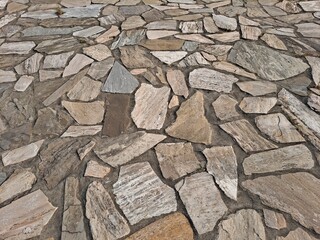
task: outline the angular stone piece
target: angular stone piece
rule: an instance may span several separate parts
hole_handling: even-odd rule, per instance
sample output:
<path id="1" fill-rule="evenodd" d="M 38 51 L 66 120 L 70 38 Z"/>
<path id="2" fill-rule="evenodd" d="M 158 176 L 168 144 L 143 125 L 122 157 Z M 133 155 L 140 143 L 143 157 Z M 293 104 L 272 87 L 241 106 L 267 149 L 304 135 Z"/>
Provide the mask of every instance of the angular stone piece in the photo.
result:
<path id="1" fill-rule="evenodd" d="M 70 61 L 68 65 L 65 69 L 63 73 L 63 77 L 65 77 L 76 74 L 77 73 L 86 66 L 92 63 L 94 60 L 82 54 L 76 54 L 72 60 Z"/>
<path id="2" fill-rule="evenodd" d="M 188 88 L 186 84 L 184 75 L 182 71 L 178 70 L 169 69 L 167 73 L 167 80 L 171 87 L 174 93 L 179 96 L 184 96 L 184 98 L 187 98 L 189 94 L 189 92 Z"/>
<path id="3" fill-rule="evenodd" d="M 6 166 L 22 162 L 30 159 L 35 157 L 38 153 L 44 141 L 45 140 L 41 140 L 36 142 L 35 142 L 25 146 L 15 149 L 3 152 L 2 155 L 2 161 L 4 166 Z"/>
<path id="4" fill-rule="evenodd" d="M 233 98 L 232 98 L 225 94 L 221 94 L 212 104 L 213 107 L 216 115 L 220 120 L 227 120 L 236 117 L 240 116 L 236 109 L 236 105 L 239 103 Z"/>
<path id="5" fill-rule="evenodd" d="M 231 122 L 230 122 L 220 125 L 220 127 L 234 138 L 245 152 L 251 152 L 267 150 L 271 149 L 278 148 L 278 147 L 266 139 L 259 135 L 259 134 L 254 128 L 247 120 L 243 119 L 235 121 Z"/>
<path id="6" fill-rule="evenodd" d="M 59 70 L 52 70 L 54 71 L 48 70 L 40 70 L 39 73 L 40 82 L 41 82 L 57 78 L 61 77 L 63 71 Z"/>
<path id="7" fill-rule="evenodd" d="M 182 213 L 177 212 L 169 215 L 154 222 L 148 225 L 142 229 L 137 232 L 126 238 L 126 240 L 144 240 L 148 239 L 169 240 L 175 239 L 188 240 L 193 240 L 194 238 L 192 229 L 186 217 Z"/>
<path id="8" fill-rule="evenodd" d="M 110 50 L 106 45 L 102 44 L 97 44 L 83 49 L 83 53 L 94 59 L 98 61 L 101 61 L 106 59 L 112 56 L 112 54 Z"/>
<path id="9" fill-rule="evenodd" d="M 180 30 L 181 28 L 182 33 L 203 33 L 203 25 L 202 21 L 190 21 L 188 22 L 181 22 L 179 25 Z"/>
<path id="10" fill-rule="evenodd" d="M 299 172 L 297 173 L 290 173 L 278 176 L 269 176 L 257 178 L 253 180 L 247 180 L 242 183 L 243 187 L 253 193 L 258 195 L 264 204 L 273 208 L 279 209 L 281 211 L 291 214 L 292 218 L 297 221 L 302 225 L 308 228 L 313 229 L 319 234 L 320 232 L 320 208 L 319 203 L 320 199 L 320 195 L 318 188 L 320 180 L 308 173 L 304 172 Z"/>
<path id="11" fill-rule="evenodd" d="M 28 169 L 19 169 L 14 171 L 14 172 L 5 182 L 1 184 L 0 189 L 0 204 L 8 200 L 25 192 L 31 189 L 33 185 L 36 181 L 36 176 Z"/>
<path id="12" fill-rule="evenodd" d="M 32 41 L 26 41 L 24 42 L 15 42 L 3 43 L 0 47 L 0 55 L 15 54 L 27 54 L 37 45 Z"/>
<path id="13" fill-rule="evenodd" d="M 82 147 L 78 149 L 77 148 L 77 152 L 79 156 L 80 160 L 83 160 L 89 152 L 93 149 L 96 144 L 96 142 L 92 140 L 92 141 L 89 142 L 89 143 Z"/>
<path id="14" fill-rule="evenodd" d="M 31 27 L 27 28 L 22 31 L 23 35 L 23 36 L 27 37 L 44 36 L 63 35 L 67 35 L 76 31 L 78 31 L 82 29 L 82 27 L 61 28 L 46 28 L 39 26 L 35 27 Z"/>
<path id="15" fill-rule="evenodd" d="M 218 62 L 214 62 L 212 65 L 214 68 L 220 70 L 230 72 L 230 73 L 242 76 L 253 79 L 257 79 L 256 75 L 252 73 L 248 72 L 241 68 L 235 65 L 228 62 L 222 61 Z M 220 57 L 223 59 L 224 59 L 224 57 Z"/>
<path id="16" fill-rule="evenodd" d="M 161 129 L 163 125 L 165 120 L 168 107 L 168 101 L 170 92 L 170 88 L 165 86 L 160 88 L 156 88 L 149 84 L 142 83 L 140 87 L 135 94 L 135 105 L 131 115 L 134 122 L 138 128 L 143 128 L 148 130 L 155 129 Z"/>
<path id="17" fill-rule="evenodd" d="M 129 134 L 125 134 L 118 136 L 120 137 L 106 139 L 102 142 L 97 144 L 97 146 L 94 150 L 95 154 L 102 160 L 110 165 L 114 167 L 124 164 L 139 156 L 147 151 L 152 148 L 167 137 L 164 135 L 148 133 L 142 131 Z"/>
<path id="18" fill-rule="evenodd" d="M 162 182 L 155 173 L 148 162 L 139 163 L 123 166 L 121 166 L 118 181 L 113 186 L 113 191 L 116 197 L 116 201 L 117 203 L 124 213 L 126 217 L 132 225 L 137 223 L 142 220 L 158 216 L 175 211 L 177 208 L 177 204 L 174 190 Z"/>
<path id="19" fill-rule="evenodd" d="M 210 63 L 203 57 L 201 53 L 197 52 L 194 53 L 186 57 L 181 61 L 179 62 L 178 66 L 184 68 L 188 68 L 193 66 L 206 65 L 210 65 Z"/>
<path id="20" fill-rule="evenodd" d="M 29 87 L 32 82 L 33 82 L 34 78 L 33 76 L 23 76 L 15 83 L 14 88 L 15 90 L 19 92 L 23 92 Z"/>
<path id="21" fill-rule="evenodd" d="M 22 240 L 32 238 L 40 235 L 43 228 L 49 221 L 53 215 L 57 208 L 51 205 L 44 193 L 40 190 L 37 190 L 19 199 L 14 201 L 8 205 L 0 209 L 0 236 L 5 239 L 9 239 Z"/>
<path id="22" fill-rule="evenodd" d="M 100 62 L 96 62 L 92 63 L 88 71 L 88 75 L 94 79 L 97 80 L 99 80 L 105 77 L 113 66 L 114 64 L 114 58 L 111 57 L 107 59 Z"/>
<path id="23" fill-rule="evenodd" d="M 256 27 L 248 26 L 241 25 L 241 28 L 242 38 L 252 40 L 258 40 L 259 36 L 262 35 L 262 30 L 261 32 L 260 28 Z"/>
<path id="24" fill-rule="evenodd" d="M 319 239 L 312 236 L 308 233 L 299 227 L 300 228 L 298 228 L 294 230 L 289 232 L 289 234 L 285 237 L 278 236 L 276 239 L 277 240 L 298 240 L 302 239 L 307 240 L 315 240 Z"/>
<path id="25" fill-rule="evenodd" d="M 266 209 L 263 209 L 264 219 L 267 226 L 271 228 L 279 230 L 287 227 L 287 223 L 284 217 L 281 213 L 277 213 L 277 212 Z"/>
<path id="26" fill-rule="evenodd" d="M 271 114 L 263 116 L 257 116 L 255 119 L 256 124 L 260 131 L 267 135 L 274 141 L 281 143 L 285 143 L 304 142 L 305 140 L 297 130 L 287 119 L 283 114 L 279 113 L 274 113 L 276 114 Z"/>
<path id="27" fill-rule="evenodd" d="M 306 58 L 308 62 L 312 69 L 312 76 L 313 80 L 316 85 L 319 85 L 320 81 L 320 58 L 313 57 L 309 56 L 306 56 Z"/>
<path id="28" fill-rule="evenodd" d="M 295 25 L 299 28 L 298 29 L 297 31 L 305 37 L 318 38 L 320 38 L 320 25 L 315 23 L 300 23 Z"/>
<path id="29" fill-rule="evenodd" d="M 86 6 L 91 4 L 91 1 L 89 0 L 75 0 L 77 1 L 71 0 L 63 0 L 61 1 L 61 5 L 63 5 L 63 6 L 68 8 L 75 7 L 79 7 Z"/>
<path id="30" fill-rule="evenodd" d="M 250 175 L 254 173 L 262 173 L 278 171 L 294 169 L 311 169 L 314 165 L 314 161 L 311 153 L 309 149 L 304 145 L 301 144 L 299 145 L 290 146 L 274 150 L 253 154 L 248 157 L 244 159 L 243 165 L 244 171 L 246 175 Z"/>
<path id="31" fill-rule="evenodd" d="M 295 76 L 305 71 L 309 66 L 300 59 L 286 55 L 267 47 L 263 46 L 257 44 L 252 42 L 238 41 L 234 46 L 228 56 L 228 61 L 237 64 L 250 71 L 255 73 L 262 78 L 273 81 L 281 80 Z M 267 63 L 275 63 L 273 64 L 265 64 Z M 246 57 L 250 55 L 250 58 Z"/>
<path id="32" fill-rule="evenodd" d="M 272 34 L 265 33 L 261 38 L 261 40 L 265 41 L 270 47 L 281 50 L 287 50 L 287 48 L 286 46 L 276 35 Z"/>
<path id="33" fill-rule="evenodd" d="M 122 47 L 120 48 L 121 56 L 121 60 L 124 65 L 128 68 L 152 68 L 156 66 L 154 64 L 145 50 L 139 46 L 128 46 L 126 47 Z"/>
<path id="34" fill-rule="evenodd" d="M 218 147 L 206 148 L 203 152 L 207 160 L 207 166 L 206 166 L 208 173 L 214 176 L 216 182 L 228 197 L 236 201 L 237 199 L 238 178 L 237 167 L 237 160 L 232 146 L 224 146 Z"/>
<path id="35" fill-rule="evenodd" d="M 240 36 L 239 32 L 235 31 L 233 32 L 219 33 L 207 35 L 208 37 L 218 41 L 226 43 L 238 41 L 240 38 Z"/>
<path id="36" fill-rule="evenodd" d="M 197 143 L 210 144 L 212 141 L 212 129 L 210 124 L 205 116 L 204 103 L 204 97 L 202 93 L 198 91 L 186 101 L 182 103 L 180 108 L 177 112 L 177 118 L 175 122 L 165 130 L 170 136 L 186 140 Z"/>
<path id="37" fill-rule="evenodd" d="M 315 1 L 303 1 L 301 2 L 300 0 L 299 4 L 303 9 L 305 11 L 315 12 L 316 11 L 320 11 L 320 5 L 319 1 L 313 0 Z"/>
<path id="38" fill-rule="evenodd" d="M 118 239 L 123 237 L 130 233 L 130 228 L 126 220 L 118 211 L 111 197 L 101 183 L 97 182 L 92 182 L 89 186 L 87 190 L 86 197 L 86 215 L 90 222 L 90 226 L 92 233 L 93 239 Z"/>
<path id="39" fill-rule="evenodd" d="M 251 209 L 242 209 L 231 215 L 225 220 L 222 221 L 219 225 L 219 234 L 216 240 L 222 240 L 243 239 L 253 239 L 266 240 L 265 229 L 261 218 L 259 214 L 255 210 Z"/>
<path id="40" fill-rule="evenodd" d="M 64 68 L 66 65 L 69 58 L 69 57 L 73 55 L 73 52 L 65 52 L 67 53 L 63 53 L 56 55 L 49 55 L 45 57 L 43 67 L 45 69 L 49 69 L 54 68 L 52 69 L 60 68 Z"/>
<path id="41" fill-rule="evenodd" d="M 130 30 L 121 32 L 121 33 L 116 41 L 114 41 L 111 47 L 112 51 L 113 50 L 119 47 L 129 45 L 134 45 L 140 42 L 145 36 L 145 29 L 139 29 L 137 30 Z"/>
<path id="42" fill-rule="evenodd" d="M 309 86 L 312 82 L 312 80 L 307 77 L 303 75 L 301 75 L 281 81 L 278 82 L 280 86 L 300 96 L 308 96 L 308 88 Z"/>
<path id="43" fill-rule="evenodd" d="M 109 174 L 111 170 L 111 168 L 98 163 L 98 162 L 92 160 L 87 163 L 87 164 L 84 176 L 87 177 L 103 178 Z"/>
<path id="44" fill-rule="evenodd" d="M 78 42 L 78 41 L 76 38 L 72 37 L 68 37 L 66 38 L 62 38 L 50 40 L 47 40 L 43 41 L 39 44 L 37 46 L 35 49 L 36 50 L 39 52 L 44 52 L 48 54 L 55 54 L 60 53 L 77 50 L 78 49 L 82 47 L 82 44 Z"/>
<path id="45" fill-rule="evenodd" d="M 172 50 L 180 50 L 182 47 L 184 42 L 183 40 L 175 39 L 170 40 L 168 39 L 165 40 L 161 39 L 156 39 L 154 40 L 147 40 L 141 43 L 141 47 L 142 46 L 150 50 L 158 51 L 165 50 L 169 51 Z"/>
<path id="46" fill-rule="evenodd" d="M 201 166 L 195 154 L 191 143 L 162 143 L 155 146 L 156 153 L 163 176 L 170 179 L 175 180 L 192 172 L 200 168 Z"/>
<path id="47" fill-rule="evenodd" d="M 246 81 L 242 82 L 238 82 L 236 83 L 241 90 L 253 96 L 260 96 L 272 93 L 276 93 L 277 91 L 277 85 L 273 83 L 265 81 Z"/>
<path id="48" fill-rule="evenodd" d="M 95 35 L 104 31 L 105 31 L 105 28 L 104 28 L 100 26 L 92 26 L 94 27 L 89 27 L 89 28 L 78 31 L 73 33 L 73 36 L 85 38 L 89 38 Z"/>
<path id="49" fill-rule="evenodd" d="M 92 125 L 102 122 L 105 110 L 103 101 L 87 102 L 89 103 L 79 102 L 74 102 L 62 101 L 62 106 L 65 107 L 70 114 L 79 124 Z"/>
<path id="50" fill-rule="evenodd" d="M 237 82 L 239 80 L 237 78 L 231 75 L 228 75 L 211 69 L 203 68 L 199 68 L 192 71 L 189 76 L 189 83 L 191 87 L 196 88 L 208 90 L 213 90 L 213 91 L 229 93 L 232 91 L 232 87 L 233 83 Z"/>
<path id="51" fill-rule="evenodd" d="M 187 52 L 183 51 L 151 51 L 151 54 L 157 58 L 161 61 L 169 65 L 180 60 L 186 56 L 187 54 Z"/>
<path id="52" fill-rule="evenodd" d="M 215 23 L 218 28 L 219 26 L 219 28 L 232 31 L 236 29 L 237 27 L 237 20 L 234 18 L 230 18 L 223 15 L 217 15 L 213 14 L 212 16 Z"/>
<path id="53" fill-rule="evenodd" d="M 12 71 L 6 71 L 0 70 L 0 83 L 15 82 L 17 79 L 15 73 Z"/>
<path id="54" fill-rule="evenodd" d="M 71 126 L 65 131 L 61 137 L 76 137 L 87 136 L 91 136 L 95 135 L 101 131 L 102 129 L 102 125 L 86 126 L 80 126 L 76 125 L 78 126 Z"/>
<path id="55" fill-rule="evenodd" d="M 204 172 L 202 173 L 197 173 L 193 175 L 182 180 L 175 185 L 176 190 L 178 191 L 181 199 L 184 204 L 191 219 L 198 233 L 201 234 L 212 231 L 214 228 L 218 220 L 227 212 L 227 208 L 221 197 L 220 193 L 218 189 L 214 184 L 213 177 L 209 174 Z"/>
<path id="56" fill-rule="evenodd" d="M 121 28 L 123 30 L 127 30 L 141 27 L 145 25 L 147 23 L 139 16 L 132 16 L 128 17 L 123 23 L 122 21 Z"/>
<path id="57" fill-rule="evenodd" d="M 78 7 L 66 8 L 63 10 L 63 14 L 58 17 L 63 18 L 86 18 L 95 17 L 95 18 L 99 17 L 100 12 L 101 8 L 105 6 L 106 5 L 100 4 L 94 4 L 83 7 Z"/>
<path id="58" fill-rule="evenodd" d="M 132 93 L 139 85 L 139 83 L 137 79 L 124 67 L 119 63 L 116 61 L 114 64 L 112 69 L 102 89 L 102 91 L 106 92 L 117 93 Z"/>
<path id="59" fill-rule="evenodd" d="M 246 113 L 257 113 L 266 114 L 275 106 L 277 102 L 277 98 L 273 97 L 268 98 L 264 97 L 246 97 L 240 102 L 239 106 L 242 111 Z"/>
<path id="60" fill-rule="evenodd" d="M 67 95 L 70 100 L 89 101 L 93 100 L 99 96 L 101 90 L 102 84 L 100 81 L 95 81 L 85 76 L 69 91 Z"/>
<path id="61" fill-rule="evenodd" d="M 42 60 L 43 56 L 42 54 L 37 53 L 27 59 L 22 63 L 15 67 L 16 72 L 21 75 L 26 74 L 32 74 L 37 73 L 40 67 L 40 61 Z"/>

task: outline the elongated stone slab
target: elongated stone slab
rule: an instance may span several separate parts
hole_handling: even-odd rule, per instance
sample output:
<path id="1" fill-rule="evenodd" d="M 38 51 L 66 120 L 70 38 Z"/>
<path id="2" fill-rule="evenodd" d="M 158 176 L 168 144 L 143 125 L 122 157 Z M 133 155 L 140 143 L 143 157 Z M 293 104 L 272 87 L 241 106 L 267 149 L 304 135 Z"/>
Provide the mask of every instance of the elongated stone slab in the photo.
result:
<path id="1" fill-rule="evenodd" d="M 105 6 L 106 5 L 100 4 L 94 4 L 83 7 L 80 7 L 66 8 L 63 10 L 63 14 L 59 16 L 62 18 L 82 18 L 99 17 L 100 12 L 101 8 Z"/>
<path id="2" fill-rule="evenodd" d="M 74 51 L 79 49 L 83 46 L 82 45 L 76 38 L 72 37 L 65 37 L 67 38 L 62 38 L 50 40 L 46 40 L 39 43 L 35 49 L 36 50 L 39 52 L 50 54 L 54 54 L 66 52 L 70 51 Z"/>
<path id="3" fill-rule="evenodd" d="M 247 113 L 266 114 L 275 106 L 277 102 L 277 98 L 273 97 L 268 98 L 266 97 L 246 97 L 240 102 L 239 107 L 243 112 Z"/>
<path id="4" fill-rule="evenodd" d="M 136 224 L 142 220 L 158 216 L 175 211 L 177 208 L 177 204 L 174 190 L 162 182 L 155 173 L 148 162 L 139 163 L 123 166 L 121 166 L 118 181 L 113 186 L 113 191 L 116 197 L 116 201 L 131 224 Z"/>
<path id="5" fill-rule="evenodd" d="M 220 127 L 234 138 L 245 152 L 251 152 L 267 150 L 271 149 L 278 148 L 278 147 L 266 139 L 259 135 L 259 134 L 247 120 L 243 119 L 227 123 L 220 125 Z"/>
<path id="6" fill-rule="evenodd" d="M 33 42 L 31 41 L 28 41 L 24 42 L 15 42 L 3 43 L 0 47 L 0 55 L 15 54 L 27 54 L 37 45 Z"/>
<path id="7" fill-rule="evenodd" d="M 91 136 L 95 135 L 101 131 L 102 129 L 102 125 L 85 126 L 81 126 L 77 125 L 78 126 L 71 126 L 60 136 L 63 137 L 74 137 L 87 136 Z"/>
<path id="8" fill-rule="evenodd" d="M 141 132 L 137 132 L 130 134 L 125 134 L 118 136 L 120 137 L 106 139 L 100 143 L 98 143 L 94 150 L 94 151 L 100 159 L 114 167 L 124 164 L 139 156 L 153 147 L 166 138 L 166 135 L 147 133 L 143 131 L 139 131 Z"/>
<path id="9" fill-rule="evenodd" d="M 308 173 L 304 172 L 300 172 L 298 173 L 291 173 L 278 176 L 270 176 L 257 178 L 253 180 L 248 180 L 242 183 L 243 187 L 254 194 L 258 195 L 264 204 L 290 214 L 294 219 L 307 228 L 314 229 L 319 235 L 320 231 L 320 195 L 319 188 L 320 180 Z"/>
<path id="10" fill-rule="evenodd" d="M 94 60 L 88 57 L 83 54 L 76 54 L 72 60 L 69 63 L 65 69 L 63 73 L 63 77 L 65 77 L 76 74 L 82 69 L 86 66 L 92 63 Z"/>
<path id="11" fill-rule="evenodd" d="M 187 52 L 183 51 L 151 51 L 151 54 L 157 58 L 161 61 L 169 65 L 170 65 L 180 60 L 186 56 L 187 54 Z"/>
<path id="12" fill-rule="evenodd" d="M 216 115 L 220 120 L 227 120 L 236 117 L 240 116 L 236 109 L 236 105 L 239 103 L 233 98 L 232 98 L 225 94 L 221 94 L 212 104 L 213 107 Z"/>
<path id="13" fill-rule="evenodd" d="M 43 228 L 49 221 L 53 215 L 57 208 L 51 205 L 44 193 L 40 190 L 37 190 L 19 199 L 14 201 L 8 205 L 0 209 L 0 236 L 5 239 L 9 239 L 22 240 L 32 238 L 40 235 Z"/>
<path id="14" fill-rule="evenodd" d="M 246 81 L 242 82 L 238 82 L 236 83 L 239 88 L 243 91 L 252 95 L 253 96 L 259 96 L 277 92 L 277 85 L 273 83 L 265 81 Z"/>
<path id="15" fill-rule="evenodd" d="M 279 230 L 287 227 L 287 223 L 285 218 L 284 218 L 283 214 L 267 209 L 263 209 L 263 213 L 265 222 L 268 227 Z"/>
<path id="16" fill-rule="evenodd" d="M 35 27 L 32 27 L 24 29 L 22 32 L 25 37 L 32 36 L 42 36 L 59 35 L 66 35 L 82 29 L 82 27 L 61 28 L 46 28 L 39 26 Z"/>
<path id="17" fill-rule="evenodd" d="M 184 204 L 191 219 L 197 231 L 200 235 L 208 232 L 213 230 L 217 222 L 226 212 L 227 208 L 222 199 L 220 193 L 218 189 L 214 184 L 213 177 L 209 174 L 204 172 L 195 174 L 182 180 L 175 185 L 176 190 L 178 191 L 181 199 Z"/>
<path id="18" fill-rule="evenodd" d="M 298 240 L 302 239 L 307 240 L 316 240 L 319 238 L 316 238 L 311 235 L 307 232 L 302 229 L 300 227 L 292 231 L 290 231 L 288 235 L 284 237 L 280 236 L 277 237 L 276 240 Z"/>

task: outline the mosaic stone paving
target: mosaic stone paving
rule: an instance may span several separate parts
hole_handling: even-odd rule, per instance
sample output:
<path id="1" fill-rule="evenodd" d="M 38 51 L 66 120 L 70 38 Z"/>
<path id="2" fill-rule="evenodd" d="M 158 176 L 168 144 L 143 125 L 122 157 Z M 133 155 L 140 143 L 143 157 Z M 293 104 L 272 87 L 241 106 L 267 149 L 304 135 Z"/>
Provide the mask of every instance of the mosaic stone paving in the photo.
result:
<path id="1" fill-rule="evenodd" d="M 320 1 L 276 0 L 0 0 L 0 240 L 36 239 L 57 240 L 117 240 L 313 240 L 320 238 Z"/>

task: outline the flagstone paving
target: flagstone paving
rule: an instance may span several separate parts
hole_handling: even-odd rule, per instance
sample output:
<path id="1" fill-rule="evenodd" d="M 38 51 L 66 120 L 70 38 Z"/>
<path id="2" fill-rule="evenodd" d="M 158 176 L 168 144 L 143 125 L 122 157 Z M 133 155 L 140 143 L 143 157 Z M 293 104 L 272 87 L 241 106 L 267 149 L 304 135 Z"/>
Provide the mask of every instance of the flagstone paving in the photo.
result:
<path id="1" fill-rule="evenodd" d="M 320 238 L 320 0 L 0 0 L 0 240 L 40 239 L 45 240 L 121 240 L 125 239 L 150 240 L 313 240 Z"/>

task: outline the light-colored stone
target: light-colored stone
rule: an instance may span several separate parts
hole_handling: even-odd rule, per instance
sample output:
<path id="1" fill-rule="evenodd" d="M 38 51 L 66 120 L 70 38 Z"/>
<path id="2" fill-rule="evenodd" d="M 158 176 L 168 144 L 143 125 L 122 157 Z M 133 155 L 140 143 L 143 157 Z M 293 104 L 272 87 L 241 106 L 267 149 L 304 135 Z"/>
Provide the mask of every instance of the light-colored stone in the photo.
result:
<path id="1" fill-rule="evenodd" d="M 110 173 L 111 169 L 112 168 L 103 165 L 95 161 L 92 160 L 88 162 L 86 168 L 84 175 L 86 177 L 90 177 L 101 178 L 101 179 L 105 177 Z"/>
<path id="2" fill-rule="evenodd" d="M 299 4 L 303 9 L 305 11 L 309 11 L 313 12 L 320 11 L 320 5 L 319 1 L 315 0 L 313 1 L 303 1 L 301 2 L 300 0 Z"/>
<path id="3" fill-rule="evenodd" d="M 276 35 L 272 34 L 265 33 L 261 38 L 261 40 L 262 40 L 267 43 L 270 47 L 281 50 L 287 50 L 287 48 L 286 46 Z"/>
<path id="4" fill-rule="evenodd" d="M 215 40 L 226 43 L 234 42 L 240 39 L 240 35 L 239 32 L 235 31 L 234 32 L 218 33 L 206 35 L 209 37 Z"/>
<path id="5" fill-rule="evenodd" d="M 316 85 L 319 85 L 320 81 L 320 58 L 308 56 L 306 56 L 306 58 L 308 62 L 312 69 L 312 76 L 313 80 Z"/>
<path id="6" fill-rule="evenodd" d="M 178 34 L 174 36 L 176 37 L 176 38 L 184 40 L 196 42 L 200 43 L 209 44 L 214 44 L 214 41 L 210 40 L 209 38 L 205 37 L 201 34 Z"/>
<path id="7" fill-rule="evenodd" d="M 197 52 L 194 53 L 186 57 L 181 61 L 179 62 L 178 66 L 184 68 L 188 68 L 194 66 L 206 65 L 210 65 L 210 63 L 203 57 L 201 53 Z"/>
<path id="8" fill-rule="evenodd" d="M 98 37 L 96 39 L 97 43 L 104 43 L 109 41 L 113 39 L 120 34 L 119 28 L 117 26 L 113 25 L 112 27 L 105 32 Z"/>
<path id="9" fill-rule="evenodd" d="M 15 67 L 16 72 L 21 75 L 28 74 L 32 74 L 37 73 L 40 67 L 40 63 L 43 57 L 43 55 L 39 53 L 36 53 L 30 57 L 20 64 Z"/>
<path id="10" fill-rule="evenodd" d="M 176 34 L 180 32 L 176 31 L 170 30 L 148 30 L 146 33 L 148 39 L 152 40 L 157 39 L 168 37 Z"/>
<path id="11" fill-rule="evenodd" d="M 276 239 L 277 240 L 298 240 L 302 239 L 307 240 L 316 240 L 319 238 L 316 238 L 311 235 L 307 232 L 303 230 L 303 229 L 299 227 L 300 228 L 298 228 L 294 230 L 289 232 L 289 234 L 285 237 L 278 236 Z"/>
<path id="12" fill-rule="evenodd" d="M 33 81 L 34 79 L 34 77 L 32 76 L 24 76 L 20 77 L 18 81 L 15 83 L 14 88 L 16 91 L 21 92 L 25 91 Z"/>
<path id="13" fill-rule="evenodd" d="M 77 153 L 81 161 L 88 155 L 86 154 L 89 154 L 96 144 L 97 143 L 93 140 L 91 141 L 82 147 L 81 146 L 78 150 L 77 148 Z"/>
<path id="14" fill-rule="evenodd" d="M 102 125 L 94 125 L 92 126 L 71 126 L 60 136 L 63 137 L 76 137 L 87 136 L 91 136 L 95 135 L 101 131 L 102 129 Z"/>
<path id="15" fill-rule="evenodd" d="M 151 54 L 157 58 L 161 61 L 169 65 L 170 65 L 180 60 L 186 56 L 187 54 L 187 52 L 183 51 L 151 51 Z"/>
<path id="16" fill-rule="evenodd" d="M 89 0 L 62 0 L 61 2 L 61 6 L 62 5 L 65 7 L 69 8 L 74 7 L 78 7 L 87 6 L 91 4 L 91 1 Z"/>
<path id="17" fill-rule="evenodd" d="M 63 71 L 59 70 L 40 70 L 39 73 L 40 82 L 41 82 L 53 79 L 58 78 L 62 76 Z"/>
<path id="18" fill-rule="evenodd" d="M 102 44 L 97 44 L 99 45 L 94 45 L 83 49 L 83 53 L 94 59 L 98 61 L 101 61 L 108 58 L 112 56 L 112 54 L 110 50 L 107 46 Z"/>
<path id="19" fill-rule="evenodd" d="M 221 94 L 212 104 L 213 107 L 216 115 L 220 120 L 227 120 L 236 117 L 240 116 L 236 109 L 236 105 L 239 103 L 233 98 L 232 98 L 225 94 Z"/>
<path id="20" fill-rule="evenodd" d="M 8 71 L 0 70 L 0 83 L 5 83 L 18 81 L 17 80 L 15 73 L 12 71 Z"/>
<path id="21" fill-rule="evenodd" d="M 100 4 L 93 4 L 83 7 L 78 7 L 66 8 L 63 10 L 63 14 L 58 17 L 62 18 L 83 18 L 98 17 L 100 13 L 101 8 L 105 6 L 106 5 Z"/>
<path id="22" fill-rule="evenodd" d="M 270 227 L 271 228 L 279 230 L 287 227 L 287 223 L 283 215 L 280 213 L 266 209 L 263 209 L 264 218 L 266 226 Z"/>
<path id="23" fill-rule="evenodd" d="M 259 113 L 266 114 L 275 106 L 277 102 L 277 98 L 273 97 L 268 98 L 266 97 L 246 97 L 240 102 L 239 106 L 242 111 L 246 113 Z"/>
<path id="24" fill-rule="evenodd" d="M 24 42 L 15 42 L 3 43 L 0 47 L 0 55 L 13 54 L 27 54 L 37 45 L 32 41 L 26 41 Z"/>
<path id="25" fill-rule="evenodd" d="M 82 54 L 76 54 L 69 63 L 67 67 L 65 69 L 63 73 L 63 77 L 65 77 L 76 74 L 82 69 L 86 66 L 92 63 L 94 60 Z"/>
<path id="26" fill-rule="evenodd" d="M 69 58 L 69 57 L 73 55 L 73 52 L 65 52 L 67 53 L 63 53 L 55 55 L 47 55 L 44 60 L 43 68 L 46 69 L 47 69 L 54 68 L 52 69 L 60 68 L 64 68 L 66 65 Z"/>
<path id="27" fill-rule="evenodd" d="M 218 27 L 222 29 L 229 30 L 231 31 L 236 30 L 237 26 L 237 20 L 234 18 L 230 18 L 223 15 L 217 15 L 213 14 L 212 16 L 215 23 L 217 27 Z"/>
<path id="28" fill-rule="evenodd" d="M 147 23 L 139 16 L 132 16 L 128 17 L 123 23 L 122 21 L 121 28 L 122 30 L 126 30 L 138 28 L 143 26 Z"/>
<path id="29" fill-rule="evenodd" d="M 189 94 L 189 92 L 188 88 L 186 84 L 184 75 L 182 71 L 178 70 L 169 69 L 167 72 L 167 80 L 171 87 L 174 93 L 179 96 L 184 96 L 184 98 L 187 98 Z"/>
<path id="30" fill-rule="evenodd" d="M 230 72 L 230 73 L 245 77 L 253 79 L 257 79 L 256 75 L 252 73 L 248 72 L 241 68 L 235 65 L 225 61 L 222 61 L 218 62 L 214 62 L 212 65 L 214 68 L 220 70 Z"/>
<path id="31" fill-rule="evenodd" d="M 89 101 L 93 100 L 98 97 L 99 94 L 101 90 L 102 84 L 100 81 L 95 81 L 85 76 L 69 91 L 67 95 L 70 100 Z"/>
<path id="32" fill-rule="evenodd" d="M 272 93 L 276 93 L 277 91 L 277 85 L 273 83 L 265 81 L 245 81 L 243 82 L 238 82 L 236 83 L 241 90 L 253 96 L 259 96 L 266 95 Z"/>
<path id="33" fill-rule="evenodd" d="M 259 36 L 262 35 L 262 30 L 261 32 L 260 28 L 256 27 L 241 25 L 241 28 L 242 38 L 252 40 L 258 40 Z"/>

